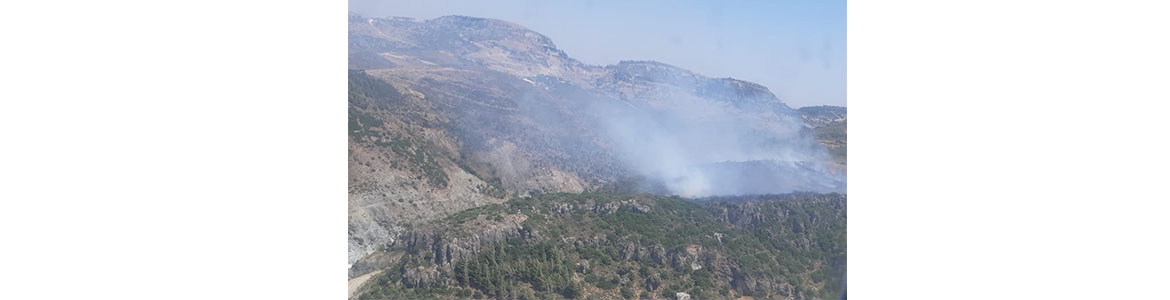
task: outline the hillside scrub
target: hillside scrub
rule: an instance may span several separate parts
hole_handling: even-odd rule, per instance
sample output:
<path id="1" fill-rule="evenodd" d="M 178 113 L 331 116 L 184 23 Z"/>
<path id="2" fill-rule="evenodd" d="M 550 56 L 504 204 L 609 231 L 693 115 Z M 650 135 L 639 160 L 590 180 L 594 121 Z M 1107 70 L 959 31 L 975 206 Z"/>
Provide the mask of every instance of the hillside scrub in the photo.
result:
<path id="1" fill-rule="evenodd" d="M 421 227 L 415 239 L 397 243 L 385 249 L 405 254 L 360 297 L 364 299 L 422 298 L 451 299 L 479 296 L 498 299 L 531 299 L 634 298 L 637 293 L 673 298 L 678 291 L 687 293 L 698 299 L 722 299 L 742 296 L 823 299 L 835 298 L 841 290 L 846 253 L 845 196 L 838 194 L 798 194 L 694 199 L 649 195 L 559 193 L 512 199 L 506 202 L 469 209 Z"/>

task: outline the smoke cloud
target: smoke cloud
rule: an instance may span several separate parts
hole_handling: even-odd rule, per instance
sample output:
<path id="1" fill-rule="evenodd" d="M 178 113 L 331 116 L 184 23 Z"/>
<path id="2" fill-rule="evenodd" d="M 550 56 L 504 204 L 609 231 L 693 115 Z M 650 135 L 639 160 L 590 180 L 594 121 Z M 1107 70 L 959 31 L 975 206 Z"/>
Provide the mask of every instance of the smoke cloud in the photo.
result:
<path id="1" fill-rule="evenodd" d="M 672 194 L 688 197 L 801 192 L 845 192 L 845 177 L 829 173 L 823 164 L 830 159 L 826 150 L 804 131 L 801 119 L 794 111 L 776 102 L 769 103 L 747 99 L 721 99 L 677 94 L 664 99 L 643 99 L 639 101 L 597 101 L 593 109 L 604 134 L 612 141 L 622 161 L 635 171 Z M 687 82 L 674 82 L 685 90 Z"/>

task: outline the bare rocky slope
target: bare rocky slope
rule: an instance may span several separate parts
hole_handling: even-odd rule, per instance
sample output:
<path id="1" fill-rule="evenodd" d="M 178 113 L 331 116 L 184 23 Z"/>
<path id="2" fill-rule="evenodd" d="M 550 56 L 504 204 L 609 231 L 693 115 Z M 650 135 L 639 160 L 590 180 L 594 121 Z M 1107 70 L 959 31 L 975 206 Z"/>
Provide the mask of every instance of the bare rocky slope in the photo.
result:
<path id="1" fill-rule="evenodd" d="M 356 277 L 372 261 L 385 258 L 372 253 L 416 236 L 419 228 L 466 209 L 501 203 L 510 198 L 562 192 L 644 192 L 690 196 L 726 194 L 727 181 L 740 177 L 815 178 L 748 188 L 752 193 L 845 192 L 844 176 L 834 171 L 833 159 L 800 112 L 789 107 L 760 84 L 727 78 L 710 78 L 660 62 L 627 61 L 607 66 L 586 65 L 571 58 L 543 35 L 505 21 L 457 16 L 423 20 L 404 18 L 372 18 L 349 15 L 349 259 Z M 720 177 L 707 176 L 710 170 L 719 170 Z"/>
<path id="2" fill-rule="evenodd" d="M 814 128 L 829 125 L 834 123 L 846 121 L 847 113 L 847 107 L 821 105 L 823 106 L 814 106 L 802 107 L 798 109 L 807 127 Z"/>

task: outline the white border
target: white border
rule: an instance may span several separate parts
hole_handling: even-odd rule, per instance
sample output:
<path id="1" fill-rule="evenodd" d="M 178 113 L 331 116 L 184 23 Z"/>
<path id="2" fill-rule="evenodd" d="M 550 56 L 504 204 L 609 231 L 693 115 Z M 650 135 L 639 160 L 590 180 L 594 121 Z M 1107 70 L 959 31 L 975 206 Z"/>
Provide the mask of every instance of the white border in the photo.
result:
<path id="1" fill-rule="evenodd" d="M 0 261 L 0 299 L 236 299 L 340 299 L 345 297 L 345 144 L 344 129 L 345 4 L 340 2 L 232 1 L 169 2 L 149 1 L 10 1 L 0 4 L 3 52 L 0 56 L 0 233 L 4 245 Z M 850 292 L 856 299 L 1049 299 L 1056 298 L 1161 299 L 1167 259 L 1164 183 L 1168 69 L 1165 4 L 1155 1 L 988 1 L 956 3 L 933 1 L 851 1 L 849 8 L 850 188 Z"/>

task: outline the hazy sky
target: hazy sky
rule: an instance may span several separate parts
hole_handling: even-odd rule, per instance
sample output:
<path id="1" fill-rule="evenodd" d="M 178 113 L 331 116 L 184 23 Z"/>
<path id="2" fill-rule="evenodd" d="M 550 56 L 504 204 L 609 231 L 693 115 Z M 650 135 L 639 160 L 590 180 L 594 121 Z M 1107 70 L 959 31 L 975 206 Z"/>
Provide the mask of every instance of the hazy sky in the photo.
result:
<path id="1" fill-rule="evenodd" d="M 794 107 L 814 105 L 846 105 L 846 5 L 844 0 L 760 1 L 544 1 L 522 0 L 500 1 L 436 1 L 348 0 L 350 11 L 369 17 L 403 16 L 428 19 L 446 15 L 461 15 L 501 19 L 520 24 L 551 38 L 556 45 L 570 56 L 588 64 L 601 65 L 614 64 L 622 60 L 655 60 L 688 69 L 710 77 L 729 77 L 756 82 L 766 86 L 785 102 Z"/>

